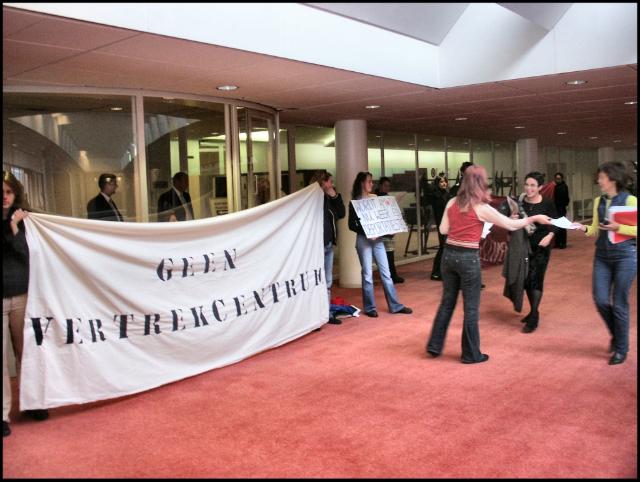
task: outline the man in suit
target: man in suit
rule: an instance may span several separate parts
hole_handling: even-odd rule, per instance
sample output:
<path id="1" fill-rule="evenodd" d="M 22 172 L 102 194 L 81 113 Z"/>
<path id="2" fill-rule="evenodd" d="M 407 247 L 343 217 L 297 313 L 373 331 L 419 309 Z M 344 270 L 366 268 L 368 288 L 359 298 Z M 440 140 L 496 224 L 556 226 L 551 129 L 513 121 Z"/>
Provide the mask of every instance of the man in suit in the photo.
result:
<path id="1" fill-rule="evenodd" d="M 100 192 L 97 196 L 89 201 L 87 205 L 88 219 L 97 219 L 109 221 L 116 221 L 120 222 L 124 221 L 112 198 L 116 192 L 118 185 L 116 175 L 109 173 L 104 173 L 99 176 L 98 184 Z"/>
<path id="2" fill-rule="evenodd" d="M 172 177 L 173 186 L 170 190 L 162 194 L 158 200 L 158 221 L 182 221 L 195 219 L 194 216 L 190 196 L 187 190 L 189 186 L 189 180 L 188 175 L 184 172 L 178 172 Z"/>
<path id="3" fill-rule="evenodd" d="M 567 212 L 567 207 L 570 201 L 568 187 L 564 180 L 564 174 L 558 171 L 555 175 L 554 202 L 558 216 L 566 216 Z M 565 229 L 559 228 L 555 238 L 555 247 L 559 249 L 565 249 L 566 247 L 567 233 Z"/>

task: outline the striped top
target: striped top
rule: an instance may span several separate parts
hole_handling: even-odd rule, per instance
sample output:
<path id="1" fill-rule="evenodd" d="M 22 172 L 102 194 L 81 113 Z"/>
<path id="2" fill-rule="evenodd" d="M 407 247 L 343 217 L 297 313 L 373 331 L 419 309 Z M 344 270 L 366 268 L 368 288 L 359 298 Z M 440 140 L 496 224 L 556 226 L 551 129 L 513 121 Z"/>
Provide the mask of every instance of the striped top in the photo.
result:
<path id="1" fill-rule="evenodd" d="M 479 244 L 484 224 L 477 216 L 474 209 L 471 207 L 465 212 L 461 212 L 457 200 L 451 204 L 447 214 L 450 226 L 446 243 L 450 245 L 462 247 L 466 248 L 479 249 Z"/>

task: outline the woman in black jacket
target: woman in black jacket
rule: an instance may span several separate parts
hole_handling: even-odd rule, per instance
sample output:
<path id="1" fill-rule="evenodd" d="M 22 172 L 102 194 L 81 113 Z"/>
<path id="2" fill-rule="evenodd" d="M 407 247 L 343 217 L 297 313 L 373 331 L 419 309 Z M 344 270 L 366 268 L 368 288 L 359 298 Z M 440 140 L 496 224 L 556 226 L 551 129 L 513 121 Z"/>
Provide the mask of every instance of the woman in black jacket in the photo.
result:
<path id="1" fill-rule="evenodd" d="M 435 188 L 432 203 L 439 241 L 439 247 L 434 262 L 430 279 L 433 280 L 441 281 L 441 273 L 440 269 L 443 250 L 446 240 L 446 235 L 441 234 L 439 230 L 441 222 L 447 202 L 450 198 L 449 192 L 448 181 L 444 175 L 435 176 L 433 183 Z"/>
<path id="2" fill-rule="evenodd" d="M 23 186 L 11 172 L 3 171 L 3 330 L 3 437 L 10 435 L 9 416 L 12 401 L 11 388 L 8 370 L 8 337 L 12 339 L 17 366 L 19 366 L 22 354 L 24 321 L 29 277 L 29 252 L 25 234 L 25 228 L 23 220 L 27 215 Z M 48 410 L 29 410 L 23 414 L 37 420 L 45 420 L 48 416 Z"/>

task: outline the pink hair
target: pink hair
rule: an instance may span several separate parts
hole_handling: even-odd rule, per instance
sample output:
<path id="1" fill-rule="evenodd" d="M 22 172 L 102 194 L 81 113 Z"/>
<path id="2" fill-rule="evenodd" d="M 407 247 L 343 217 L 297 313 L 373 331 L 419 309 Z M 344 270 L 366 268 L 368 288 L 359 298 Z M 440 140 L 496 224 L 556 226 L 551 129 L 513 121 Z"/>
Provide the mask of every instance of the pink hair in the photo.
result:
<path id="1" fill-rule="evenodd" d="M 491 200 L 486 171 L 483 166 L 472 165 L 467 168 L 464 173 L 460 188 L 457 194 L 457 201 L 460 208 L 463 211 L 478 204 L 489 202 Z"/>

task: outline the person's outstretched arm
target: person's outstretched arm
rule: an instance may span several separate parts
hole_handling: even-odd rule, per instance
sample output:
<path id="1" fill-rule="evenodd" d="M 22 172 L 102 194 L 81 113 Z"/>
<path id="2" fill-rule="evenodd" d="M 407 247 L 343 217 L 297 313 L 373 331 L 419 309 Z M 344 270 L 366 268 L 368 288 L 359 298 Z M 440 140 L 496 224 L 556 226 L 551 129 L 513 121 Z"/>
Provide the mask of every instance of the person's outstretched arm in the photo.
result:
<path id="1" fill-rule="evenodd" d="M 542 224 L 551 224 L 551 218 L 545 215 L 536 215 L 520 219 L 512 219 L 498 212 L 498 211 L 488 204 L 480 204 L 475 207 L 476 214 L 481 221 L 492 223 L 510 231 L 514 231 L 520 229 L 529 224 L 537 223 Z"/>

